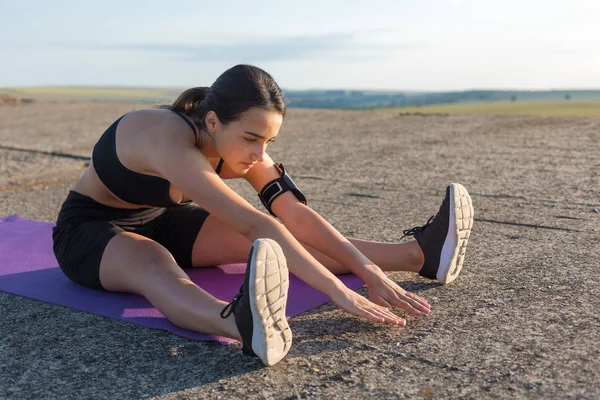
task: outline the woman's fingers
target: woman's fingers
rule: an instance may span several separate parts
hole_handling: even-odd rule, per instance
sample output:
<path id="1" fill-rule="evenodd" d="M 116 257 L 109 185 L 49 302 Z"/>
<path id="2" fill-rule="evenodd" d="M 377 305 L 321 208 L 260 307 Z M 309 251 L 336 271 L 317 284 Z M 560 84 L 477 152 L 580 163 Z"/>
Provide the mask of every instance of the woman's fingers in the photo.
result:
<path id="1" fill-rule="evenodd" d="M 373 321 L 393 324 L 405 327 L 406 321 L 395 314 L 388 308 L 392 300 L 385 297 L 374 292 L 370 294 L 374 296 L 374 300 L 386 305 L 379 305 L 360 295 L 348 289 L 346 289 L 339 292 L 335 292 L 331 297 L 338 306 L 350 313 Z M 389 294 L 387 291 L 383 293 Z M 409 303 L 403 302 L 407 305 Z"/>
<path id="2" fill-rule="evenodd" d="M 386 307 L 377 304 L 357 294 L 355 294 L 354 310 L 347 310 L 356 315 L 376 322 L 393 324 L 403 326 L 405 325 L 405 321 L 393 313 Z"/>
<path id="3" fill-rule="evenodd" d="M 407 292 L 412 298 L 421 303 L 425 305 L 429 305 L 428 301 L 425 299 L 411 292 Z"/>
<path id="4" fill-rule="evenodd" d="M 400 292 L 401 291 L 405 296 L 409 297 L 413 300 L 423 305 L 428 306 L 429 304 L 427 300 L 419 296 L 414 293 L 407 291 L 403 289 L 398 285 L 394 282 L 396 291 Z"/>
<path id="5" fill-rule="evenodd" d="M 388 277 L 383 275 L 380 281 L 375 280 L 370 286 L 371 289 L 388 303 L 394 306 L 402 308 L 414 314 L 429 313 L 430 311 L 430 305 L 426 300 L 410 292 L 406 291 Z"/>
<path id="6" fill-rule="evenodd" d="M 392 314 L 393 315 L 386 314 L 378 310 L 372 309 L 367 310 L 363 310 L 364 314 L 363 316 L 368 319 L 378 322 L 392 324 L 401 326 L 405 326 L 405 320 Z"/>
<path id="7" fill-rule="evenodd" d="M 376 295 L 371 296 L 371 301 L 376 304 L 380 306 L 384 307 L 387 309 L 391 309 L 392 306 L 382 297 L 380 295 L 374 294 Z"/>
<path id="8" fill-rule="evenodd" d="M 414 314 L 429 313 L 430 309 L 428 305 L 424 305 L 410 297 L 404 290 L 399 287 L 385 287 L 385 286 L 378 289 L 374 288 L 370 293 L 372 300 L 378 304 L 383 305 L 380 301 L 376 301 L 380 298 L 388 304 L 405 310 Z"/>
<path id="9" fill-rule="evenodd" d="M 429 313 L 430 309 L 428 305 L 424 305 L 421 303 L 410 297 L 405 295 L 405 296 L 400 297 L 400 296 L 395 297 L 400 301 L 403 302 L 407 305 L 408 308 L 406 308 L 400 305 L 400 306 L 408 311 L 419 314 L 424 313 Z"/>
<path id="10" fill-rule="evenodd" d="M 405 292 L 406 295 L 421 305 L 429 308 L 430 306 L 427 300 L 411 292 Z"/>
<path id="11" fill-rule="evenodd" d="M 418 308 L 414 306 L 410 302 L 400 298 L 396 297 L 395 297 L 393 302 L 391 303 L 395 306 L 403 309 L 413 314 L 419 315 L 426 311 L 423 310 L 423 312 Z"/>
<path id="12" fill-rule="evenodd" d="M 363 298 L 365 304 L 361 304 L 363 310 L 369 314 L 375 317 L 378 322 L 382 322 L 394 324 L 404 326 L 406 322 L 405 320 L 399 317 L 388 309 L 388 308 L 380 306 L 364 298 Z"/>
<path id="13" fill-rule="evenodd" d="M 375 322 L 384 323 L 386 322 L 386 320 L 383 316 L 379 315 L 378 315 L 367 310 L 362 310 L 361 308 L 361 312 L 358 316 L 371 320 Z"/>
<path id="14" fill-rule="evenodd" d="M 406 326 L 406 321 L 402 318 L 399 317 L 390 311 L 386 309 L 387 310 L 378 310 L 379 316 L 380 314 L 384 318 L 384 322 L 402 326 Z"/>
<path id="15" fill-rule="evenodd" d="M 395 294 L 393 294 L 392 300 L 387 300 L 379 294 L 373 293 L 370 296 L 371 301 L 378 305 L 382 306 L 389 310 L 394 306 L 398 307 L 417 315 L 430 312 L 430 309 L 413 300 L 408 297 L 404 298 Z"/>
<path id="16" fill-rule="evenodd" d="M 393 304 L 413 313 L 419 314 L 423 312 L 428 314 L 430 311 L 430 306 L 425 299 L 418 296 L 413 293 L 406 291 L 392 281 L 393 284 L 391 288 L 392 289 L 394 298 L 399 302 L 405 304 Z M 404 306 L 408 304 L 408 307 Z"/>

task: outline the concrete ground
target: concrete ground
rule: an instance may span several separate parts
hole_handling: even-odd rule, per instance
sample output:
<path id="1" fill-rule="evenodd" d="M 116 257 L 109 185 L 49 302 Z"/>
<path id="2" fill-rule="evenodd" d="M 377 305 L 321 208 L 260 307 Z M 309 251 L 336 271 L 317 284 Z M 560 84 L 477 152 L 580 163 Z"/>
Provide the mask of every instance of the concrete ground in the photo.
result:
<path id="1" fill-rule="evenodd" d="M 473 197 L 476 218 L 463 271 L 457 280 L 445 287 L 408 273 L 391 274 L 400 285 L 427 298 L 434 308 L 430 316 L 407 316 L 408 324 L 403 328 L 376 324 L 354 318 L 329 303 L 290 320 L 295 344 L 285 360 L 270 369 L 241 353 L 238 346 L 188 340 L 171 334 L 0 292 L 0 399 L 183 399 L 410 398 L 552 398 L 587 399 L 600 397 L 600 118 L 569 117 L 401 115 L 396 111 L 359 111 L 291 110 L 277 141 L 268 151 L 276 161 L 283 162 L 314 208 L 347 236 L 384 241 L 398 241 L 404 229 L 423 224 L 436 212 L 448 182 L 461 182 Z M 133 106 L 128 104 L 35 102 L 0 107 L 0 217 L 17 213 L 28 218 L 53 221 L 65 196 L 82 171 L 96 139 L 111 122 Z M 257 207 L 258 198 L 246 183 L 233 181 L 228 183 Z"/>

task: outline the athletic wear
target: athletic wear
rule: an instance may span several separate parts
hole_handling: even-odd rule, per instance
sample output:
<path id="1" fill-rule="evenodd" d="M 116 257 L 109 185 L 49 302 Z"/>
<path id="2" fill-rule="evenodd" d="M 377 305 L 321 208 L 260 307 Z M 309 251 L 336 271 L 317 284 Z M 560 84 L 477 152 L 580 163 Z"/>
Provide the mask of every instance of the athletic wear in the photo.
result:
<path id="1" fill-rule="evenodd" d="M 70 191 L 59 213 L 57 223 L 53 230 L 53 250 L 61 269 L 71 280 L 88 287 L 102 289 L 99 277 L 100 262 L 106 246 L 113 237 L 122 232 L 133 232 L 149 238 L 164 246 L 173 256 L 181 268 L 192 267 L 192 249 L 199 231 L 209 213 L 195 204 L 191 203 L 164 208 L 124 209 L 110 207 L 97 202 L 91 198 L 74 191 Z"/>
<path id="2" fill-rule="evenodd" d="M 275 163 L 274 166 L 280 174 L 280 177 L 270 181 L 265 185 L 258 195 L 259 198 L 271 215 L 276 216 L 272 211 L 271 206 L 275 199 L 276 199 L 285 192 L 290 191 L 294 194 L 299 201 L 306 205 L 307 203 L 306 198 L 291 178 L 286 172 L 283 164 Z"/>
<path id="3" fill-rule="evenodd" d="M 116 144 L 116 134 L 117 126 L 123 117 L 119 117 L 104 133 L 94 147 L 92 156 L 94 168 L 98 176 L 108 189 L 120 199 L 133 204 L 152 206 L 140 209 L 123 209 L 106 206 L 89 197 L 71 190 L 61 208 L 56 225 L 53 229 L 53 246 L 55 255 L 63 272 L 72 280 L 85 286 L 102 289 L 99 277 L 99 269 L 102 256 L 109 241 L 116 235 L 124 231 L 136 233 L 149 238 L 164 246 L 173 256 L 181 268 L 192 267 L 192 249 L 200 229 L 209 213 L 194 203 L 177 203 L 172 201 L 169 195 L 170 182 L 162 178 L 143 174 L 127 169 L 117 157 Z M 180 112 L 171 108 L 169 109 L 181 117 L 192 129 L 197 141 L 199 133 L 193 123 Z M 219 160 L 218 173 L 223 165 L 223 160 Z"/>
<path id="4" fill-rule="evenodd" d="M 146 205 L 158 207 L 166 207 L 179 204 L 172 201 L 169 195 L 170 182 L 163 178 L 139 173 L 125 167 L 118 158 L 116 148 L 116 132 L 118 124 L 124 116 L 122 116 L 113 123 L 102 135 L 93 149 L 92 158 L 94 168 L 99 178 L 108 189 L 120 199 L 132 204 Z M 180 112 L 174 109 L 170 109 L 184 120 L 191 127 L 197 142 L 199 134 L 194 124 Z M 222 158 L 216 172 L 219 173 L 223 164 Z"/>
<path id="5" fill-rule="evenodd" d="M 451 283 L 458 275 L 463 264 L 468 241 L 473 224 L 474 211 L 471 198 L 464 186 L 457 183 L 451 183 L 446 189 L 446 195 L 436 215 L 430 218 L 424 226 L 412 228 L 404 231 L 404 236 L 414 236 L 422 250 L 425 257 L 424 265 L 419 274 L 430 279 L 436 279 L 443 284 Z"/>
<path id="6" fill-rule="evenodd" d="M 243 284 L 239 292 L 227 306 L 221 311 L 221 317 L 226 318 L 234 314 L 236 325 L 241 336 L 243 345 L 242 349 L 245 354 L 259 357 L 265 365 L 271 366 L 281 360 L 288 352 L 292 343 L 292 335 L 286 319 L 286 307 L 289 284 L 289 274 L 284 255 L 278 243 L 270 239 L 258 239 L 254 243 L 249 255 L 248 263 Z"/>
<path id="7" fill-rule="evenodd" d="M 108 189 L 120 199 L 132 204 L 148 205 L 159 207 L 164 207 L 177 204 L 170 199 L 169 192 L 170 182 L 162 178 L 139 173 L 128 169 L 121 163 L 117 156 L 116 145 L 116 133 L 117 127 L 123 116 L 113 123 L 102 135 L 93 149 L 92 157 L 94 168 L 99 178 Z M 194 125 L 178 111 L 171 109 L 185 121 L 192 129 L 196 138 L 198 134 Z"/>

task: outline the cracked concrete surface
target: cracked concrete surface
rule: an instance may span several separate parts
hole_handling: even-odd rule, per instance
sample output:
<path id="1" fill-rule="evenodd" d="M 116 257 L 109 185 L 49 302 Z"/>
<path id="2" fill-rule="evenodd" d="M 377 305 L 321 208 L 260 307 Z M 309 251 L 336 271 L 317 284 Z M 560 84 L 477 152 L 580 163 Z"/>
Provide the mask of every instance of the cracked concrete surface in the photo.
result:
<path id="1" fill-rule="evenodd" d="M 295 343 L 287 358 L 270 369 L 240 353 L 239 346 L 189 340 L 174 335 L 0 292 L 0 399 L 141 399 L 312 398 L 335 399 L 362 398 L 392 399 L 403 398 L 557 398 L 592 399 L 600 396 L 600 119 L 570 117 L 403 115 L 394 110 L 366 111 L 291 110 L 276 144 L 268 151 L 275 160 L 283 162 L 314 208 L 346 235 L 381 241 L 398 241 L 403 229 L 422 224 L 436 212 L 448 182 L 460 182 L 472 193 L 476 219 L 463 270 L 456 281 L 445 287 L 405 272 L 390 275 L 405 288 L 428 298 L 434 310 L 430 316 L 409 317 L 405 328 L 374 324 L 348 315 L 329 303 L 289 320 Z M 127 104 L 41 102 L 0 107 L 0 146 L 88 157 L 97 137 L 115 119 L 133 107 Z M 85 160 L 0 148 L 0 217 L 15 214 L 52 222 L 67 192 L 85 168 Z M 258 208 L 258 199 L 247 183 L 231 181 L 230 185 Z"/>

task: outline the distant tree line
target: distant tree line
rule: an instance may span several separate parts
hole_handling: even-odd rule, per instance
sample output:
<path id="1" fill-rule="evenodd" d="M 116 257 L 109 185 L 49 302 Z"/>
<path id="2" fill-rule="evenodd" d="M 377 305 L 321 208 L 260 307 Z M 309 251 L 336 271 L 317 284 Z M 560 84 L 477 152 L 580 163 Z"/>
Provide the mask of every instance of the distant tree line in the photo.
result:
<path id="1" fill-rule="evenodd" d="M 421 106 L 439 104 L 504 101 L 559 100 L 569 100 L 573 97 L 583 100 L 600 100 L 600 91 L 511 91 L 477 90 L 454 92 L 438 92 L 430 93 L 365 91 L 357 90 L 315 90 L 311 91 L 283 91 L 285 96 L 288 106 L 300 108 L 336 108 L 341 109 L 364 108 L 394 107 L 403 106 Z"/>

